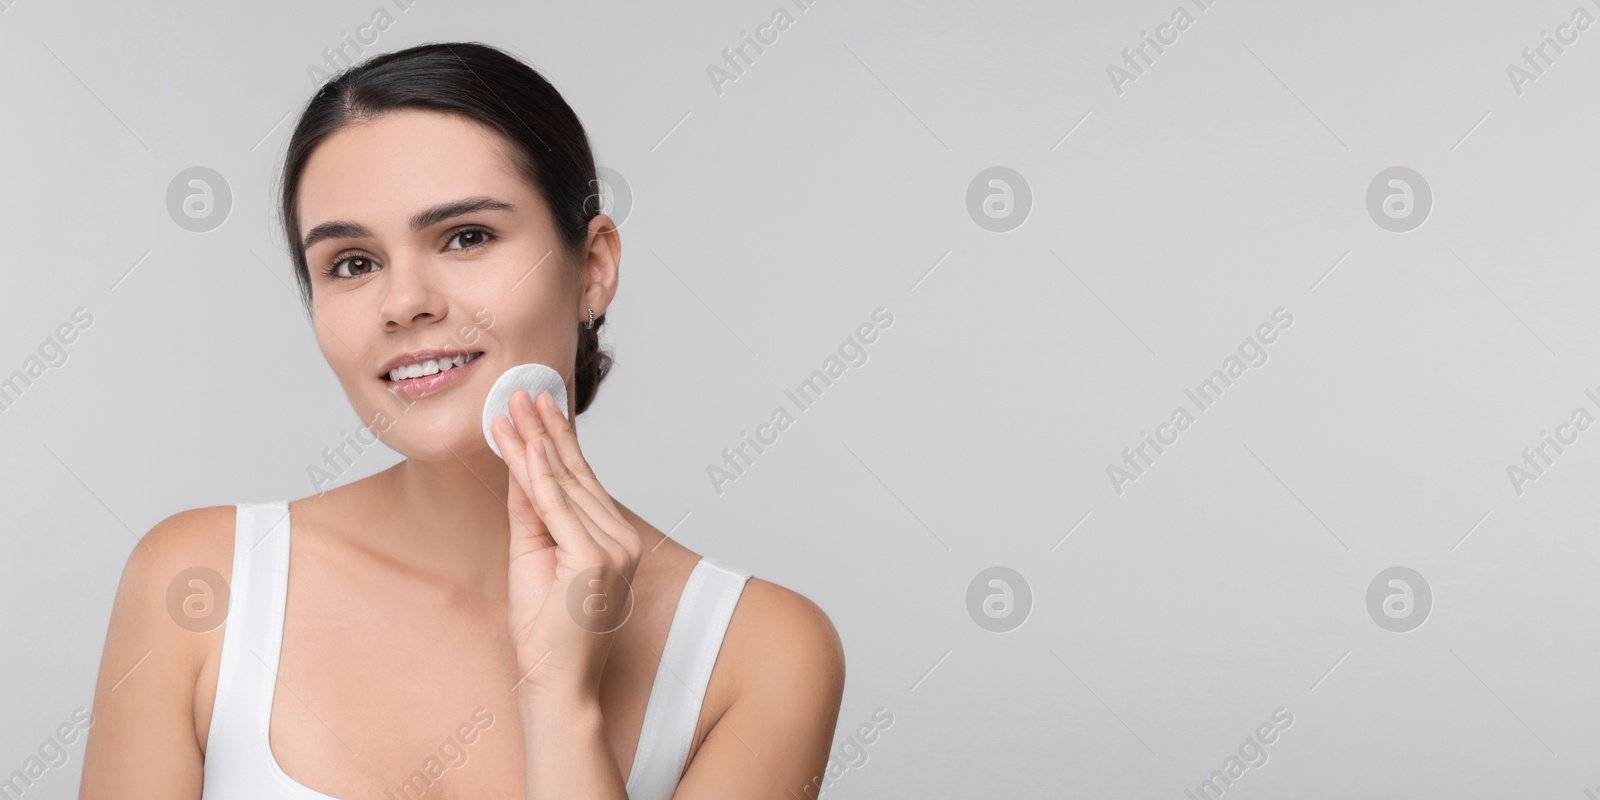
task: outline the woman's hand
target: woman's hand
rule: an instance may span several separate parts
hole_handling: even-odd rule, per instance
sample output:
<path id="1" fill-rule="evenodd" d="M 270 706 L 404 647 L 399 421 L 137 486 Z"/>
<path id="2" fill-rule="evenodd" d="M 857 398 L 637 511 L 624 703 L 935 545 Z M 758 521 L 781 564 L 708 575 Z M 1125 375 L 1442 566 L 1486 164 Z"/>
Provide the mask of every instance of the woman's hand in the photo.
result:
<path id="1" fill-rule="evenodd" d="M 573 428 L 545 391 L 535 403 L 525 391 L 517 391 L 509 403 L 512 422 L 501 416 L 492 421 L 491 430 L 509 468 L 508 486 L 510 525 L 508 623 L 522 677 L 516 688 L 521 692 L 597 698 L 602 671 L 615 633 L 632 610 L 631 584 L 643 553 L 642 538 L 618 510 L 583 458 Z"/>

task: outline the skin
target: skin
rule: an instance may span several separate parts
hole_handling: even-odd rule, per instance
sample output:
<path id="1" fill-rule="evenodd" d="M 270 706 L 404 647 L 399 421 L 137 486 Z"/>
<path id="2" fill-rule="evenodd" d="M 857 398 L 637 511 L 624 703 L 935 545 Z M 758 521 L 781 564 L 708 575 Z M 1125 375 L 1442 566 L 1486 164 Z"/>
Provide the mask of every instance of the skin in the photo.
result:
<path id="1" fill-rule="evenodd" d="M 541 362 L 562 372 L 570 398 L 579 322 L 605 311 L 617 289 L 620 241 L 612 219 L 596 216 L 577 255 L 562 248 L 545 201 L 508 163 L 503 139 L 474 121 L 426 111 L 401 111 L 333 133 L 314 153 L 301 180 L 301 232 L 333 220 L 359 223 L 368 233 L 324 239 L 309 246 L 315 338 L 356 412 L 404 461 L 371 477 L 291 502 L 291 575 L 270 728 L 271 751 L 286 773 L 301 784 L 337 798 L 382 797 L 418 771 L 463 724 L 479 728 L 464 764 L 446 770 L 425 797 L 621 798 L 661 653 L 683 584 L 699 557 L 607 494 L 583 457 L 573 425 L 546 395 L 512 401 L 514 428 L 497 419 L 498 457 L 482 439 L 480 409 L 494 378 L 516 363 Z M 201 565 L 231 577 L 235 516 L 232 505 L 187 510 L 156 524 L 129 556 L 115 600 L 97 685 L 80 798 L 199 798 L 225 624 L 202 634 L 177 626 L 166 604 L 167 587 L 182 570 Z M 827 759 L 843 690 L 845 659 L 828 616 L 803 595 L 752 577 L 736 607 L 707 689 L 677 799 L 814 797 Z M 406 405 L 397 403 L 377 375 L 395 355 L 452 347 L 485 353 L 454 386 Z M 631 582 L 632 612 L 615 632 L 592 633 L 566 610 L 566 586 L 584 568 L 605 569 L 616 592 Z M 513 208 L 477 210 L 411 230 L 417 212 L 469 196 L 496 198 Z M 321 270 L 346 255 L 359 255 L 332 278 Z"/>

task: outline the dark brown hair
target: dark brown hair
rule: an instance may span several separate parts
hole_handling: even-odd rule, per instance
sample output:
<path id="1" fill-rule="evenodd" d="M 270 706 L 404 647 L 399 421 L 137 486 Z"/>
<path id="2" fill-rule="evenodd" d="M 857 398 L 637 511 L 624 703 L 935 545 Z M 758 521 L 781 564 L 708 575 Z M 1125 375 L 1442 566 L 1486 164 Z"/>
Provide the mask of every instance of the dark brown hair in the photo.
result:
<path id="1" fill-rule="evenodd" d="M 475 42 L 425 44 L 377 56 L 346 69 L 325 83 L 306 105 L 289 140 L 282 175 L 281 216 L 303 302 L 310 312 L 311 283 L 297 216 L 300 178 L 312 152 L 329 136 L 347 125 L 368 121 L 392 110 L 417 109 L 462 115 L 497 130 L 509 144 L 508 152 L 516 168 L 543 196 L 563 245 L 574 259 L 580 258 L 590 219 L 600 212 L 601 199 L 593 154 L 581 121 L 555 88 L 530 66 L 498 48 Z M 575 361 L 573 415 L 588 409 L 612 364 L 612 356 L 600 347 L 599 334 L 606 317 L 601 313 L 590 330 L 579 323 L 579 343 Z"/>

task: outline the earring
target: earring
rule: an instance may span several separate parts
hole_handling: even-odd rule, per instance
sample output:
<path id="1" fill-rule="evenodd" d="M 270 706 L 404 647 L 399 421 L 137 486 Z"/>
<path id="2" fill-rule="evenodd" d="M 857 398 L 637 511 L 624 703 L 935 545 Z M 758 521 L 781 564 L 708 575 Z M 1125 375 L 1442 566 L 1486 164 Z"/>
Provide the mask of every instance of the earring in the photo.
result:
<path id="1" fill-rule="evenodd" d="M 587 329 L 592 329 L 594 322 L 594 309 L 590 306 L 588 309 L 588 320 L 584 327 Z"/>

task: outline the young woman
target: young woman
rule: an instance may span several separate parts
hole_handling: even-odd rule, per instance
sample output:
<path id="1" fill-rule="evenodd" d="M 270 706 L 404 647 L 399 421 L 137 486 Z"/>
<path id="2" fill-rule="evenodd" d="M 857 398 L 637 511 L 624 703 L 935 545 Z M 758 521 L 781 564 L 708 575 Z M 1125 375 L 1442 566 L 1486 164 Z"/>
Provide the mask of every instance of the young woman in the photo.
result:
<path id="1" fill-rule="evenodd" d="M 547 393 L 514 395 L 509 418 L 494 421 L 498 457 L 482 437 L 481 411 L 490 386 L 508 367 L 537 362 L 561 372 L 573 418 L 589 407 L 610 364 L 597 339 L 618 284 L 620 240 L 613 220 L 599 212 L 595 165 L 582 124 L 554 88 L 528 66 L 492 47 L 467 43 L 425 45 L 373 58 L 330 81 L 311 99 L 289 141 L 282 188 L 283 226 L 321 351 L 366 427 L 406 460 L 371 477 L 296 501 L 192 509 L 163 520 L 132 550 L 119 585 L 98 680 L 80 798 L 99 799 L 561 798 L 606 799 L 815 798 L 828 756 L 845 678 L 842 648 L 829 618 L 805 597 L 687 550 L 607 494 L 585 461 L 572 424 Z M 262 391 L 288 390 L 294 375 L 264 378 Z"/>

